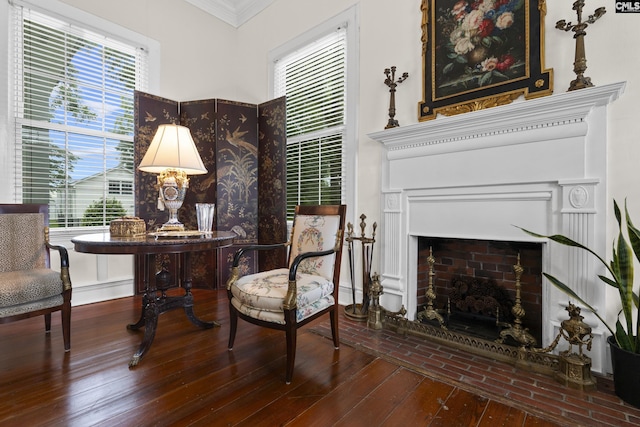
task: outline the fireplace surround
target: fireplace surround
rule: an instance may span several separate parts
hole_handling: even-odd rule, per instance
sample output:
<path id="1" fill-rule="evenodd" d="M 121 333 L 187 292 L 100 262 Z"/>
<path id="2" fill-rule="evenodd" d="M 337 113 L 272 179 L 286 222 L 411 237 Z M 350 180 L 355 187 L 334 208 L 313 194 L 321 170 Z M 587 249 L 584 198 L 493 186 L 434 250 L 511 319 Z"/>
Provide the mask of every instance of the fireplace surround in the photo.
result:
<path id="1" fill-rule="evenodd" d="M 564 234 L 604 254 L 608 246 L 606 233 L 611 201 L 607 193 L 607 107 L 624 92 L 625 82 L 568 92 L 458 115 L 372 133 L 368 136 L 384 145 L 381 186 L 382 205 L 380 243 L 380 277 L 384 291 L 380 303 L 389 310 L 398 310 L 404 305 L 409 320 L 415 320 L 417 311 L 418 241 L 419 237 L 433 237 L 542 243 L 542 270 L 561 278 L 600 310 L 607 310 L 607 296 L 603 286 L 596 282 L 601 269 L 587 254 L 530 237 L 517 227 L 521 227 L 543 234 Z M 558 333 L 560 322 L 568 317 L 565 308 L 569 298 L 543 279 L 542 293 L 542 346 L 548 345 Z M 599 323 L 594 315 L 583 308 L 584 320 L 593 327 L 594 341 L 590 354 L 593 371 L 603 373 L 610 371 L 606 341 L 607 330 Z"/>

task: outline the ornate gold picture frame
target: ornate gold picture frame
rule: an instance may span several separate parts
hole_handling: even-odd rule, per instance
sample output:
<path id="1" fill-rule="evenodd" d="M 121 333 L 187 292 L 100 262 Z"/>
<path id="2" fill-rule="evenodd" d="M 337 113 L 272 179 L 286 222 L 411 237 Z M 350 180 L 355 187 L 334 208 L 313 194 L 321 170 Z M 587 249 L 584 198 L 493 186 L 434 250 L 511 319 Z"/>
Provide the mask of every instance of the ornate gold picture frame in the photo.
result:
<path id="1" fill-rule="evenodd" d="M 553 89 L 552 70 L 544 68 L 544 17 L 546 13 L 546 0 L 421 0 L 423 65 L 423 101 L 419 103 L 419 121 L 434 119 L 438 114 L 452 115 L 510 103 L 522 95 L 527 99 L 550 95 Z"/>

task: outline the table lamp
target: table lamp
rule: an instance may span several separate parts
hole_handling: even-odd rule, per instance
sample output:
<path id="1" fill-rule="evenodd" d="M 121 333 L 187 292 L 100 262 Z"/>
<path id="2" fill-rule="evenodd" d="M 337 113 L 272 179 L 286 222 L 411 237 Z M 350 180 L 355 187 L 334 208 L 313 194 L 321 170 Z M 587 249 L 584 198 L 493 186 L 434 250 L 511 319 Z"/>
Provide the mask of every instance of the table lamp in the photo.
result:
<path id="1" fill-rule="evenodd" d="M 159 126 L 157 131 L 147 151 L 138 167 L 142 172 L 158 173 L 157 184 L 159 191 L 159 203 L 161 211 L 166 206 L 169 210 L 169 220 L 161 227 L 161 231 L 184 231 L 184 225 L 178 220 L 177 211 L 182 206 L 189 183 L 188 176 L 208 173 L 197 150 L 189 129 L 183 126 L 172 124 L 164 124 Z"/>

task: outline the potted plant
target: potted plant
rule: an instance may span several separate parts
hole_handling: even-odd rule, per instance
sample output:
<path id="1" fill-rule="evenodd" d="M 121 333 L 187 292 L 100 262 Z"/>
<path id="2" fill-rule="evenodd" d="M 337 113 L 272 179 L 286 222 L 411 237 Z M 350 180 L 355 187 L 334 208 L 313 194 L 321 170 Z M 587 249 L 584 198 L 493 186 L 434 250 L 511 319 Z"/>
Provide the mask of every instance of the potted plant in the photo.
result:
<path id="1" fill-rule="evenodd" d="M 619 232 L 617 240 L 614 244 L 611 262 L 607 263 L 603 258 L 587 247 L 563 235 L 557 235 L 545 236 L 523 229 L 527 233 L 536 237 L 547 238 L 555 242 L 568 246 L 583 249 L 594 255 L 606 268 L 609 274 L 597 276 L 602 282 L 617 289 L 621 308 L 616 321 L 615 328 L 612 328 L 596 310 L 564 283 L 550 274 L 543 273 L 546 278 L 558 288 L 592 311 L 611 333 L 607 340 L 610 346 L 612 360 L 614 383 L 616 394 L 625 401 L 640 408 L 640 335 L 639 330 L 640 324 L 638 292 L 634 292 L 634 256 L 640 262 L 640 231 L 633 225 L 625 202 L 625 216 L 624 221 L 618 205 L 614 199 L 614 211 L 618 224 Z M 625 224 L 629 242 L 625 237 L 623 228 Z"/>

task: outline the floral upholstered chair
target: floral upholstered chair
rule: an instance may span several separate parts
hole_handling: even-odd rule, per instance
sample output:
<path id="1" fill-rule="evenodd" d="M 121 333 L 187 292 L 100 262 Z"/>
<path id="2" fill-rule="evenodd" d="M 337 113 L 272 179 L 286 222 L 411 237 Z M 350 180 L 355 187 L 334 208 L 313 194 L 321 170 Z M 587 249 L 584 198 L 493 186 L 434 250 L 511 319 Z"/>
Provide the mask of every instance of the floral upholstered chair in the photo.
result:
<path id="1" fill-rule="evenodd" d="M 68 252 L 65 247 L 51 245 L 48 240 L 48 206 L 36 204 L 0 204 L 0 324 L 44 314 L 45 322 L 45 331 L 49 333 L 51 326 L 51 312 L 61 311 L 64 346 L 66 352 L 70 350 L 71 284 L 69 274 Z M 60 257 L 60 271 L 55 271 L 50 268 L 49 249 L 58 250 Z"/>
<path id="2" fill-rule="evenodd" d="M 234 256 L 231 276 L 227 284 L 227 291 L 229 299 L 230 323 L 229 350 L 233 348 L 239 317 L 256 325 L 286 331 L 287 360 L 285 380 L 287 384 L 291 382 L 295 361 L 297 329 L 324 314 L 330 315 L 333 342 L 336 350 L 339 346 L 338 323 L 338 292 L 344 225 L 346 213 L 346 205 L 323 205 L 321 206 L 297 206 L 295 214 L 290 242 L 272 245 L 255 245 L 239 249 Z M 260 272 L 240 277 L 241 257 L 248 252 L 258 250 L 274 250 L 285 246 L 289 246 L 288 267 Z"/>

